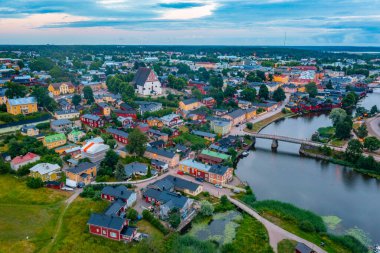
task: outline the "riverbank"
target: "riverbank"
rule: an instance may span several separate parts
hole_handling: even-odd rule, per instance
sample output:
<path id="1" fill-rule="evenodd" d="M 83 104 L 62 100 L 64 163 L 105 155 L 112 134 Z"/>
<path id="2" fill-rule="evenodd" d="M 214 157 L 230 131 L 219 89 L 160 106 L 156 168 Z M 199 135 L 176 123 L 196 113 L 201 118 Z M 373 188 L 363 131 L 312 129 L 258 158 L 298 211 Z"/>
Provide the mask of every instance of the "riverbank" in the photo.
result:
<path id="1" fill-rule="evenodd" d="M 355 171 L 359 173 L 373 178 L 380 179 L 380 174 L 375 173 L 372 171 L 360 168 L 359 168 L 354 164 L 339 157 L 345 156 L 344 155 L 344 154 L 340 152 L 340 153 L 336 151 L 332 151 L 331 155 L 327 155 L 323 153 L 320 149 L 312 147 L 307 147 L 301 146 L 299 152 L 301 156 L 312 158 L 319 160 L 323 160 L 329 162 L 351 168 Z"/>
<path id="2" fill-rule="evenodd" d="M 252 125 L 252 129 L 245 128 L 244 131 L 250 133 L 257 133 L 261 131 L 263 129 L 270 124 L 274 122 L 282 119 L 296 116 L 296 114 L 290 112 L 284 113 L 281 111 L 272 116 L 264 119 L 260 121 L 255 123 Z"/>

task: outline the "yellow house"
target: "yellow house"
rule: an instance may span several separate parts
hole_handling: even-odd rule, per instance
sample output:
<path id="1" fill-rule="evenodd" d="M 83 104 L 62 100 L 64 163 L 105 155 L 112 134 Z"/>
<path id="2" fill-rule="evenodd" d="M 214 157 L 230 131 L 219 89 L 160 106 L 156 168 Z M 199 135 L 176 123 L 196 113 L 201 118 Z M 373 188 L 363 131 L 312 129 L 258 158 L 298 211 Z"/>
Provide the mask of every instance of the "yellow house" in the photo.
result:
<path id="1" fill-rule="evenodd" d="M 290 82 L 289 81 L 289 76 L 287 75 L 274 75 L 273 78 L 273 82 L 286 83 Z"/>
<path id="2" fill-rule="evenodd" d="M 61 133 L 57 133 L 59 134 L 56 134 L 44 137 L 43 141 L 43 145 L 47 147 L 48 149 L 52 149 L 63 145 L 67 142 L 65 134 Z"/>
<path id="3" fill-rule="evenodd" d="M 82 182 L 86 184 L 88 184 L 95 179 L 95 178 L 97 174 L 97 168 L 95 164 L 87 162 L 84 162 L 77 165 L 66 170 L 65 172 L 67 179 L 73 181 L 77 183 L 81 183 Z"/>
<path id="4" fill-rule="evenodd" d="M 8 114 L 9 113 L 15 115 L 24 114 L 28 114 L 33 113 L 38 111 L 37 102 L 36 98 L 34 97 L 24 97 L 26 98 L 8 99 L 6 105 Z"/>
<path id="5" fill-rule="evenodd" d="M 200 107 L 201 107 L 202 104 L 195 98 L 191 98 L 179 102 L 179 106 L 181 110 L 185 111 L 189 111 L 194 110 Z"/>
<path id="6" fill-rule="evenodd" d="M 256 117 L 257 113 L 257 110 L 254 108 L 249 108 L 245 110 L 246 115 L 245 113 L 246 119 L 247 121 L 252 119 Z"/>
<path id="7" fill-rule="evenodd" d="M 30 176 L 36 178 L 41 178 L 42 181 L 54 181 L 60 178 L 60 166 L 56 164 L 45 163 L 41 163 L 34 166 L 30 169 Z"/>
<path id="8" fill-rule="evenodd" d="M 73 84 L 70 82 L 64 82 L 60 83 L 54 83 L 50 84 L 48 88 L 49 92 L 51 92 L 54 96 L 58 96 L 62 94 L 70 94 L 75 92 L 75 88 Z"/>
<path id="9" fill-rule="evenodd" d="M 7 89 L 1 88 L 0 89 L 0 105 L 5 104 L 6 104 L 7 98 L 5 94 Z"/>
<path id="10" fill-rule="evenodd" d="M 160 128 L 163 127 L 163 123 L 159 118 L 155 117 L 149 117 L 147 120 L 147 125 L 148 123 L 149 127 L 153 127 L 155 126 Z"/>

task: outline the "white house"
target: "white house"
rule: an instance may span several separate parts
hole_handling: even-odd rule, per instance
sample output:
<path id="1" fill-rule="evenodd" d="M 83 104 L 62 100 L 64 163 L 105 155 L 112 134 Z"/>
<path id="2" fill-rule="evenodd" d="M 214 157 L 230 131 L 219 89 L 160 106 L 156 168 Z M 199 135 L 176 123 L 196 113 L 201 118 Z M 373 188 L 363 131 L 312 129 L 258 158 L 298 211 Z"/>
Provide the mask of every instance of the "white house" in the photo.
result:
<path id="1" fill-rule="evenodd" d="M 161 95 L 162 93 L 162 86 L 156 74 L 152 69 L 143 67 L 140 67 L 135 75 L 134 79 L 132 83 L 134 84 L 136 88 L 136 92 L 141 95 L 147 96 L 150 95 Z"/>

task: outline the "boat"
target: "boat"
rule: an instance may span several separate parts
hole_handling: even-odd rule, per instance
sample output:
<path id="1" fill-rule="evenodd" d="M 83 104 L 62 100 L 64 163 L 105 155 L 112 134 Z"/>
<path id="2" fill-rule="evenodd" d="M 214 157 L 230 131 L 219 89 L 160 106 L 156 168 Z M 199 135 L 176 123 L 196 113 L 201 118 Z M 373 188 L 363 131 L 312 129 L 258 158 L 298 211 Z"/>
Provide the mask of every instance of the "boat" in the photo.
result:
<path id="1" fill-rule="evenodd" d="M 244 151 L 243 153 L 242 151 L 242 156 L 245 157 L 246 157 L 250 154 L 249 153 L 248 151 Z"/>

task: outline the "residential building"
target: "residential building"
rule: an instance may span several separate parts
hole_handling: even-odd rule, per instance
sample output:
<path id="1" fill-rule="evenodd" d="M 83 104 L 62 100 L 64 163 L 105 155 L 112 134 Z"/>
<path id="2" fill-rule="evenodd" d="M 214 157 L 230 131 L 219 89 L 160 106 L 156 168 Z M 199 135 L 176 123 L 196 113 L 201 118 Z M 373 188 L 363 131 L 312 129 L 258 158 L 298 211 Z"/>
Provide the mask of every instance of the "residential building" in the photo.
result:
<path id="1" fill-rule="evenodd" d="M 7 98 L 5 94 L 7 90 L 7 88 L 0 88 L 0 105 L 5 104 L 6 104 L 7 100 Z"/>
<path id="2" fill-rule="evenodd" d="M 183 123 L 183 120 L 181 120 L 180 116 L 176 114 L 172 113 L 173 114 L 166 115 L 160 118 L 161 122 L 166 126 L 171 127 L 179 125 Z"/>
<path id="3" fill-rule="evenodd" d="M 202 192 L 204 187 L 200 184 L 199 184 L 186 180 L 182 178 L 171 175 L 167 176 L 154 182 L 147 186 L 149 188 L 155 189 L 161 191 L 169 191 L 173 192 L 176 191 L 180 191 L 190 195 L 195 196 Z"/>
<path id="4" fill-rule="evenodd" d="M 81 116 L 80 119 L 82 123 L 89 126 L 93 128 L 99 128 L 104 126 L 104 120 L 100 117 L 96 115 L 90 114 L 85 114 Z"/>
<path id="5" fill-rule="evenodd" d="M 219 164 L 224 162 L 230 160 L 230 155 L 209 150 L 205 149 L 203 150 L 202 150 L 201 154 L 198 155 L 198 159 L 204 163 L 207 164 Z"/>
<path id="6" fill-rule="evenodd" d="M 152 69 L 143 67 L 140 67 L 134 77 L 132 84 L 135 85 L 137 93 L 144 96 L 155 95 L 161 95 L 162 93 L 162 89 L 161 84 L 156 74 Z"/>
<path id="7" fill-rule="evenodd" d="M 113 128 L 109 128 L 105 131 L 108 133 L 112 135 L 115 140 L 124 144 L 128 144 L 128 138 L 129 134 L 123 131 Z"/>
<path id="8" fill-rule="evenodd" d="M 194 98 L 190 98 L 179 102 L 179 108 L 184 111 L 188 111 L 197 109 L 202 106 L 202 105 L 198 99 Z"/>
<path id="9" fill-rule="evenodd" d="M 57 132 L 64 132 L 64 131 L 72 129 L 75 123 L 67 119 L 60 119 L 58 120 L 54 120 L 50 122 L 50 125 L 51 129 Z"/>
<path id="10" fill-rule="evenodd" d="M 118 241 L 131 242 L 135 236 L 137 232 L 137 228 L 129 226 L 129 220 L 115 215 L 99 214 L 93 213 L 87 223 L 89 227 L 89 232 L 92 234 L 104 237 L 110 239 Z"/>
<path id="11" fill-rule="evenodd" d="M 227 135 L 231 130 L 232 126 L 232 122 L 228 120 L 224 119 L 214 119 L 210 121 L 210 126 L 213 132 L 222 136 Z"/>
<path id="12" fill-rule="evenodd" d="M 75 86 L 70 82 L 63 82 L 59 83 L 51 83 L 48 87 L 49 92 L 50 92 L 55 96 L 57 96 L 67 94 L 71 94 L 75 92 Z"/>
<path id="13" fill-rule="evenodd" d="M 309 247 L 305 244 L 300 242 L 298 242 L 295 249 L 295 253 L 316 253 L 316 251 L 315 251 Z"/>
<path id="14" fill-rule="evenodd" d="M 66 179 L 66 184 L 70 186 L 74 186 L 75 184 L 75 187 L 80 183 L 87 185 L 88 184 L 94 180 L 97 174 L 97 168 L 96 164 L 87 162 L 83 162 L 73 167 L 71 167 L 65 171 Z"/>
<path id="15" fill-rule="evenodd" d="M 44 163 L 40 163 L 30 168 L 30 172 L 29 176 L 36 178 L 42 178 L 40 179 L 44 182 L 49 181 L 55 181 L 58 179 L 59 179 L 61 171 L 60 170 L 60 166 L 57 164 Z"/>
<path id="16" fill-rule="evenodd" d="M 70 109 L 72 110 L 65 110 L 55 111 L 54 113 L 54 117 L 57 119 L 70 119 L 79 118 L 80 112 L 74 109 Z"/>
<path id="17" fill-rule="evenodd" d="M 139 114 L 143 115 L 144 113 L 149 112 L 153 112 L 158 111 L 162 109 L 162 103 L 154 102 L 138 101 L 134 102 L 138 105 L 138 110 Z"/>
<path id="18" fill-rule="evenodd" d="M 213 184 L 225 184 L 232 180 L 233 174 L 233 169 L 226 166 L 218 165 L 209 165 L 201 163 L 191 159 L 180 161 L 179 166 L 179 170 L 191 175 L 195 177 L 204 179 L 204 180 Z"/>
<path id="19" fill-rule="evenodd" d="M 67 150 L 70 150 L 74 148 L 78 148 L 79 146 L 75 144 L 66 144 L 68 145 L 61 146 L 54 149 L 54 151 L 60 155 L 64 155 L 62 154 L 66 153 Z"/>
<path id="20" fill-rule="evenodd" d="M 17 156 L 11 160 L 10 164 L 12 169 L 14 170 L 18 170 L 19 168 L 28 164 L 33 163 L 39 160 L 40 160 L 41 157 L 39 155 L 29 152 L 23 156 Z"/>
<path id="21" fill-rule="evenodd" d="M 111 112 L 111 108 L 108 104 L 104 102 L 101 102 L 97 104 L 100 110 L 100 114 L 107 117 L 110 116 Z"/>
<path id="22" fill-rule="evenodd" d="M 205 106 L 210 108 L 214 106 L 216 104 L 216 100 L 212 97 L 206 97 L 208 98 L 204 98 L 203 97 L 202 102 Z"/>
<path id="23" fill-rule="evenodd" d="M 191 133 L 194 135 L 199 136 L 209 141 L 214 142 L 216 137 L 216 134 L 206 132 L 202 131 L 194 130 Z"/>
<path id="24" fill-rule="evenodd" d="M 80 139 L 86 135 L 83 131 L 78 130 L 75 130 L 71 131 L 68 135 L 68 140 L 74 143 L 76 143 L 80 142 Z"/>
<path id="25" fill-rule="evenodd" d="M 149 147 L 148 146 L 144 154 L 144 157 L 146 157 L 150 159 L 153 159 L 161 161 L 166 163 L 172 168 L 178 165 L 179 161 L 179 154 L 174 153 L 174 152 L 167 151 L 163 149 L 160 149 Z"/>
<path id="26" fill-rule="evenodd" d="M 136 194 L 134 191 L 130 190 L 125 186 L 123 185 L 112 187 L 114 186 L 108 186 L 104 187 L 101 193 L 101 198 L 112 202 L 113 201 L 118 199 L 122 200 L 125 204 L 125 207 L 131 207 L 136 201 Z"/>
<path id="27" fill-rule="evenodd" d="M 244 110 L 240 109 L 235 110 L 221 117 L 227 119 L 233 122 L 231 123 L 234 125 L 243 124 L 241 123 L 245 122 L 246 118 Z"/>
<path id="28" fill-rule="evenodd" d="M 167 171 L 168 171 L 169 167 L 167 163 L 154 159 L 153 160 L 152 158 L 151 163 L 152 168 L 156 169 L 158 172 L 163 173 Z"/>
<path id="29" fill-rule="evenodd" d="M 249 108 L 244 110 L 245 111 L 245 115 L 246 121 L 248 121 L 254 118 L 256 118 L 257 114 L 257 109 L 254 107 Z"/>
<path id="30" fill-rule="evenodd" d="M 158 130 L 153 129 L 149 129 L 147 133 L 147 134 L 151 139 L 156 141 L 159 140 L 164 140 L 162 141 L 167 142 L 169 138 L 169 134 L 162 132 Z"/>
<path id="31" fill-rule="evenodd" d="M 150 117 L 148 118 L 147 119 L 147 123 L 149 126 L 150 127 L 156 127 L 160 128 L 163 127 L 164 124 L 163 123 L 160 119 L 161 118 L 155 117 Z"/>
<path id="32" fill-rule="evenodd" d="M 36 98 L 34 97 L 26 97 L 24 98 L 8 99 L 6 103 L 7 108 L 7 112 L 14 115 L 24 114 L 28 114 L 33 113 L 38 111 L 37 102 Z"/>
<path id="33" fill-rule="evenodd" d="M 57 133 L 59 134 L 48 135 L 50 136 L 45 136 L 43 140 L 43 145 L 47 147 L 48 149 L 52 149 L 63 145 L 67 142 L 65 134 L 61 133 Z"/>
<path id="34" fill-rule="evenodd" d="M 35 136 L 39 135 L 39 129 L 34 125 L 24 125 L 20 130 L 22 135 L 29 136 Z"/>
<path id="35" fill-rule="evenodd" d="M 148 165 L 142 163 L 136 162 L 135 162 L 125 165 L 124 169 L 126 177 L 127 178 L 129 178 L 133 176 L 133 175 L 146 176 L 148 172 Z M 154 171 L 152 174 L 153 174 L 156 172 Z"/>
<path id="36" fill-rule="evenodd" d="M 131 117 L 126 117 L 120 116 L 116 119 L 122 124 L 123 127 L 129 127 L 133 125 L 134 123 L 134 119 Z"/>
<path id="37" fill-rule="evenodd" d="M 106 152 L 110 149 L 109 145 L 96 143 L 92 142 L 87 142 L 81 149 L 81 154 L 82 158 L 89 158 L 91 162 L 96 163 L 101 161 L 105 158 Z"/>

